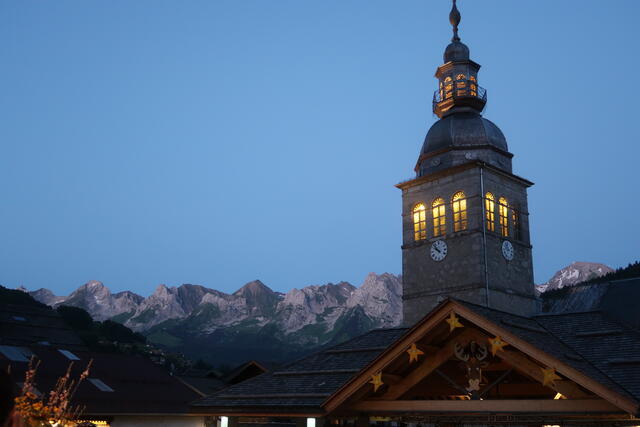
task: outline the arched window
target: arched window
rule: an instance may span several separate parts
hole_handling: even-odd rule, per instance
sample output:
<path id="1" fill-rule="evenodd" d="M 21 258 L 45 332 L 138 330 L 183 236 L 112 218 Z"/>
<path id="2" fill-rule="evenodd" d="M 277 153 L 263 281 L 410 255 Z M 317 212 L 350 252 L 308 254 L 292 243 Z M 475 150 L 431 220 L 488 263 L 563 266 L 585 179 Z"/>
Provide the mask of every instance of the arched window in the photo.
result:
<path id="1" fill-rule="evenodd" d="M 499 197 L 499 218 L 500 228 L 502 236 L 507 237 L 509 236 L 509 230 L 508 201 L 503 197 Z"/>
<path id="2" fill-rule="evenodd" d="M 440 236 L 446 234 L 445 204 L 444 199 L 438 198 L 433 201 L 432 205 L 433 227 L 434 233 L 434 237 Z"/>
<path id="3" fill-rule="evenodd" d="M 513 237 L 517 240 L 521 240 L 521 231 L 520 226 L 519 213 L 516 205 L 511 207 L 512 211 L 512 221 Z"/>
<path id="4" fill-rule="evenodd" d="M 495 231 L 495 199 L 492 193 L 488 192 L 485 196 L 485 204 L 486 220 L 486 224 L 487 230 L 491 231 Z"/>
<path id="5" fill-rule="evenodd" d="M 454 231 L 455 232 L 466 230 L 468 225 L 467 218 L 467 203 L 465 193 L 461 191 L 454 194 L 452 198 L 453 221 Z"/>
<path id="6" fill-rule="evenodd" d="M 426 239 L 426 206 L 422 203 L 418 203 L 413 209 L 414 236 L 414 240 L 417 241 Z"/>
<path id="7" fill-rule="evenodd" d="M 477 82 L 475 76 L 471 75 L 470 78 L 470 92 L 472 96 L 477 96 Z"/>
<path id="8" fill-rule="evenodd" d="M 465 96 L 467 91 L 466 90 L 466 84 L 467 86 L 466 78 L 465 74 L 458 74 L 456 77 L 456 96 Z"/>
<path id="9" fill-rule="evenodd" d="M 450 77 L 446 77 L 444 81 L 445 85 L 444 90 L 445 88 L 445 99 L 448 99 L 452 97 L 453 91 L 453 87 L 452 78 Z"/>

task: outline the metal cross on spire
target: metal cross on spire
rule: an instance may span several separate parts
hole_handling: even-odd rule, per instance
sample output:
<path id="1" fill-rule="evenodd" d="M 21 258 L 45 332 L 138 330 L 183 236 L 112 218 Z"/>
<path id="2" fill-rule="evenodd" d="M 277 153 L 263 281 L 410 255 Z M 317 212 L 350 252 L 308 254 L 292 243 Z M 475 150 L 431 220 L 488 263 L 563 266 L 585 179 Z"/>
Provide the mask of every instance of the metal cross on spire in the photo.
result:
<path id="1" fill-rule="evenodd" d="M 453 0 L 452 8 L 449 16 L 449 20 L 453 28 L 453 33 L 452 42 L 460 41 L 458 34 L 458 26 L 461 20 L 461 15 L 459 11 L 456 6 L 456 0 Z"/>

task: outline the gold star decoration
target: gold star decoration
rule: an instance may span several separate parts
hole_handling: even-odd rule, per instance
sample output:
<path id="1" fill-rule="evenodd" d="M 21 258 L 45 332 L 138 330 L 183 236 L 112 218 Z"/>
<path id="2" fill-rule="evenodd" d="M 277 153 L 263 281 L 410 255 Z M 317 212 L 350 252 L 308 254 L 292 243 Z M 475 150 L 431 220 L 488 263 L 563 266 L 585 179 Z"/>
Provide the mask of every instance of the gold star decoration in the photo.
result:
<path id="1" fill-rule="evenodd" d="M 424 355 L 424 352 L 417 348 L 416 344 L 414 342 L 409 349 L 408 348 L 407 352 L 409 355 L 409 363 L 413 363 L 414 361 L 418 361 L 418 359 L 420 355 Z"/>
<path id="2" fill-rule="evenodd" d="M 495 356 L 497 352 L 501 350 L 505 347 L 509 345 L 509 344 L 503 341 L 500 336 L 496 336 L 495 338 L 488 338 L 488 340 L 491 346 L 491 352 L 493 356 Z"/>
<path id="3" fill-rule="evenodd" d="M 555 369 L 553 368 L 541 368 L 543 375 L 543 385 L 546 386 L 553 385 L 554 382 L 562 379 L 556 373 Z"/>
<path id="4" fill-rule="evenodd" d="M 374 392 L 378 392 L 377 391 L 384 383 L 382 380 L 382 372 L 378 372 L 377 374 L 372 375 L 371 379 L 370 384 L 373 384 L 374 388 Z"/>
<path id="5" fill-rule="evenodd" d="M 450 327 L 450 332 L 457 328 L 461 328 L 464 327 L 460 322 L 458 317 L 457 317 L 453 311 L 452 311 L 450 315 L 446 320 Z"/>

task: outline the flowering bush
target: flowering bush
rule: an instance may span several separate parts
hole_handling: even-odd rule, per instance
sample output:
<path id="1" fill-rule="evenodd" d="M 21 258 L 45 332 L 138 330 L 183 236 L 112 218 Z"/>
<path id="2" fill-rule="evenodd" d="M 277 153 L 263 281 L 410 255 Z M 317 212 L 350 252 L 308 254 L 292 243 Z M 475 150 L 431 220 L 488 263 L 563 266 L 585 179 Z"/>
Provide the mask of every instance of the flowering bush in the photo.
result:
<path id="1" fill-rule="evenodd" d="M 72 361 L 67 369 L 65 375 L 59 378 L 54 388 L 48 393 L 39 394 L 35 386 L 35 376 L 40 363 L 32 358 L 25 376 L 25 381 L 20 396 L 15 398 L 15 410 L 20 416 L 26 427 L 59 426 L 75 426 L 76 424 L 73 420 L 77 418 L 81 411 L 80 407 L 71 405 L 71 400 L 79 385 L 88 375 L 92 361 L 90 361 L 85 369 L 81 374 L 77 381 L 71 378 Z"/>

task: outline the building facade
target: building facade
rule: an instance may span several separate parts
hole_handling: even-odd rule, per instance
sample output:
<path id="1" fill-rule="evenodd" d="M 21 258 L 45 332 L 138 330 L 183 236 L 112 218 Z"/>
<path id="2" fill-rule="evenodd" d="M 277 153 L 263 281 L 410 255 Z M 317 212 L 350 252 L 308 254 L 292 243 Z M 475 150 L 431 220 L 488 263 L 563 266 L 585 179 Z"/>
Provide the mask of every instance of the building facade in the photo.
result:
<path id="1" fill-rule="evenodd" d="M 455 5 L 449 17 L 455 34 L 444 52 L 444 64 L 437 68 L 438 87 L 433 98 L 433 111 L 440 118 L 428 131 L 415 168 L 416 178 L 398 185 L 402 192 L 403 265 L 403 311 L 405 324 L 412 325 L 448 296 L 519 314 L 531 314 L 536 311 L 526 189 L 533 183 L 512 173 L 512 155 L 508 150 L 507 141 L 500 129 L 481 114 L 487 101 L 487 91 L 479 85 L 479 64 L 470 59 L 469 48 L 461 42 L 458 33 L 460 15 Z"/>

